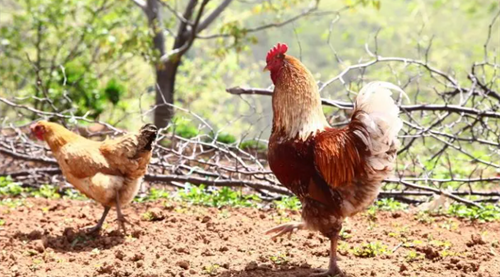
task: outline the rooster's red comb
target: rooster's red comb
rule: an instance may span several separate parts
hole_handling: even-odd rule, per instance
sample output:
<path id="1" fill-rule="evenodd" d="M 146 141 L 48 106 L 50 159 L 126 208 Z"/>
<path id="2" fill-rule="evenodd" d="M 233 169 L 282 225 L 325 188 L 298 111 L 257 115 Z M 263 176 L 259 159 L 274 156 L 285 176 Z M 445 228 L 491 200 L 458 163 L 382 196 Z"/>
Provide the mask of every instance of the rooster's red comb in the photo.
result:
<path id="1" fill-rule="evenodd" d="M 288 48 L 289 47 L 285 44 L 283 43 L 279 43 L 270 50 L 269 51 L 266 58 L 266 61 L 270 61 L 275 55 L 280 54 L 284 54 L 287 52 Z"/>

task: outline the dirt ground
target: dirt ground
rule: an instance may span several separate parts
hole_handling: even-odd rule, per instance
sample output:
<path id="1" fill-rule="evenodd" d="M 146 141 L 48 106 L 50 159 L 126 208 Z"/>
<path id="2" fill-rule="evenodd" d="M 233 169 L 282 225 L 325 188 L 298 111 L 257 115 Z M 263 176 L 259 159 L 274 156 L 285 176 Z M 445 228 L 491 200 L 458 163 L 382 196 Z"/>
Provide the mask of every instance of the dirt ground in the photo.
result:
<path id="1" fill-rule="evenodd" d="M 188 205 L 184 203 L 161 201 L 129 205 L 124 211 L 132 225 L 124 237 L 117 229 L 115 211 L 111 213 L 101 234 L 96 236 L 87 236 L 77 229 L 95 224 L 101 215 L 102 208 L 90 201 L 53 200 L 28 198 L 22 206 L 14 207 L 0 206 L 0 220 L 4 221 L 0 228 L 0 276 L 135 276 L 139 277 L 168 276 L 237 276 L 241 277 L 272 276 L 306 276 L 328 266 L 328 241 L 318 234 L 301 230 L 290 239 L 281 238 L 274 241 L 263 234 L 265 230 L 287 220 L 299 220 L 299 213 L 247 208 L 208 208 Z M 341 259 L 338 263 L 348 276 L 500 276 L 500 223 L 478 223 L 441 216 L 435 217 L 420 216 L 410 212 L 378 212 L 375 218 L 367 214 L 362 214 L 348 220 L 339 249 Z M 364 249 L 362 244 L 371 242 L 373 247 Z"/>

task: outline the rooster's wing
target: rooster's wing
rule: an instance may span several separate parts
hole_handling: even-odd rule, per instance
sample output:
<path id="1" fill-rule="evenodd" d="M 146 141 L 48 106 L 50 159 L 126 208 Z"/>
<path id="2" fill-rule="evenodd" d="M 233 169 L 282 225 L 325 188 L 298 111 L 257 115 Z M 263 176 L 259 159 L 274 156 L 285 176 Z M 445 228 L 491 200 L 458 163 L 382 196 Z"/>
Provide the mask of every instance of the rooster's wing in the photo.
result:
<path id="1" fill-rule="evenodd" d="M 367 154 L 367 146 L 361 138 L 366 131 L 362 126 L 354 121 L 349 126 L 342 129 L 327 128 L 324 132 L 319 133 L 316 137 L 313 151 L 315 166 L 319 174 L 331 188 L 338 188 L 345 185 L 350 185 L 356 178 L 365 173 L 366 167 L 366 162 L 364 158 Z"/>

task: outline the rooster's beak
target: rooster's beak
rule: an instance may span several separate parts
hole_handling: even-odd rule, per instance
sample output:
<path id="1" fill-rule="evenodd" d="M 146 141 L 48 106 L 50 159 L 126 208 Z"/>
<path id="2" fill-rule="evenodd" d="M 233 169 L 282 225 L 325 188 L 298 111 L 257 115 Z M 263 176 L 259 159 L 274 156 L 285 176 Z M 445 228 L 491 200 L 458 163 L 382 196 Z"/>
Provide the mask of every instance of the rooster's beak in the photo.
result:
<path id="1" fill-rule="evenodd" d="M 269 69 L 267 65 L 263 68 L 263 72 L 269 71 Z"/>

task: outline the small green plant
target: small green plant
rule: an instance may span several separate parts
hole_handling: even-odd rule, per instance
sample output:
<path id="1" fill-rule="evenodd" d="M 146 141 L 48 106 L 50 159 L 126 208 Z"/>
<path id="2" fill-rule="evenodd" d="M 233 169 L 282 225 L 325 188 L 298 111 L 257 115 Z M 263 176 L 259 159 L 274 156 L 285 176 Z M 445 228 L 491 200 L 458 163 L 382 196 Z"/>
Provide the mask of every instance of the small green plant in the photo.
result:
<path id="1" fill-rule="evenodd" d="M 339 234 L 339 235 L 342 240 L 346 240 L 352 237 L 351 232 L 351 230 L 344 226 L 341 230 Z"/>
<path id="2" fill-rule="evenodd" d="M 355 247 L 352 252 L 354 256 L 359 257 L 367 258 L 368 257 L 374 257 L 381 254 L 388 254 L 389 252 L 386 246 L 377 241 L 373 242 L 367 243 L 362 243 L 361 247 Z"/>
<path id="3" fill-rule="evenodd" d="M 154 216 L 153 213 L 152 213 L 148 211 L 148 212 L 143 213 L 141 216 L 142 220 L 147 221 L 152 221 L 154 220 Z"/>
<path id="4" fill-rule="evenodd" d="M 478 220 L 484 222 L 488 222 L 493 221 L 500 220 L 500 206 L 496 205 L 490 204 L 485 205 L 481 208 L 473 206 L 469 207 L 464 205 L 456 204 L 452 204 L 446 212 L 447 214 L 459 217 L 460 218 L 467 218 L 473 220 Z"/>
<path id="5" fill-rule="evenodd" d="M 217 141 L 226 144 L 232 144 L 236 142 L 237 141 L 235 136 L 232 135 L 227 133 L 218 133 L 216 139 Z M 212 133 L 210 136 L 213 140 L 213 136 L 214 137 L 216 136 Z"/>
<path id="6" fill-rule="evenodd" d="M 430 224 L 434 222 L 435 220 L 434 218 L 430 216 L 427 212 L 421 211 L 414 216 L 417 221 L 421 223 L 428 224 Z"/>
<path id="7" fill-rule="evenodd" d="M 5 224 L 5 220 L 1 219 L 0 220 L 0 226 L 6 225 Z"/>
<path id="8" fill-rule="evenodd" d="M 173 126 L 172 128 L 175 134 L 181 137 L 188 139 L 195 137 L 199 135 L 199 130 L 188 120 L 180 117 L 176 117 L 171 121 L 173 122 Z"/>
<path id="9" fill-rule="evenodd" d="M 0 205 L 2 206 L 6 206 L 10 208 L 15 208 L 21 206 L 23 206 L 25 203 L 24 199 L 16 199 L 6 198 L 8 199 L 3 199 L 0 201 Z"/>
<path id="10" fill-rule="evenodd" d="M 300 210 L 301 208 L 301 203 L 297 197 L 293 196 L 285 196 L 278 200 L 274 201 L 275 204 L 278 209 L 289 210 Z"/>
<path id="11" fill-rule="evenodd" d="M 287 264 L 289 261 L 289 257 L 288 259 L 287 254 L 283 253 L 277 253 L 279 254 L 269 256 L 269 260 L 276 265 L 280 265 Z"/>
<path id="12" fill-rule="evenodd" d="M 163 189 L 151 188 L 148 193 L 143 195 L 137 196 L 136 197 L 134 200 L 136 202 L 141 203 L 150 201 L 154 201 L 160 199 L 168 199 L 171 197 L 170 196 L 169 192 Z"/>
<path id="13" fill-rule="evenodd" d="M 67 189 L 65 190 L 64 191 L 64 195 L 63 197 L 68 199 L 77 200 L 86 200 L 87 198 L 87 197 L 78 191 L 74 189 Z"/>
<path id="14" fill-rule="evenodd" d="M 247 195 L 243 195 L 240 191 L 231 190 L 233 189 L 226 187 L 216 190 L 208 191 L 204 185 L 196 186 L 189 185 L 185 190 L 179 192 L 178 195 L 181 200 L 194 204 L 201 205 L 216 207 L 229 206 L 250 207 L 254 207 L 260 202 L 260 198 L 256 195 L 251 194 Z"/>
<path id="15" fill-rule="evenodd" d="M 421 260 L 425 257 L 424 256 L 422 253 L 417 252 L 413 250 L 412 250 L 408 252 L 405 258 L 408 262 L 411 262 Z"/>
<path id="16" fill-rule="evenodd" d="M 204 269 L 205 273 L 211 276 L 216 276 L 218 273 L 218 269 L 221 267 L 217 264 L 212 264 L 204 266 Z"/>
<path id="17" fill-rule="evenodd" d="M 31 191 L 31 194 L 36 197 L 41 197 L 51 199 L 58 199 L 62 196 L 58 193 L 58 189 L 54 186 L 46 184 L 43 184 L 39 189 Z"/>
<path id="18" fill-rule="evenodd" d="M 239 147 L 244 150 L 252 150 L 263 151 L 267 149 L 267 145 L 264 143 L 260 141 L 256 140 L 247 140 L 240 143 Z"/>
<path id="19" fill-rule="evenodd" d="M 9 196 L 19 196 L 23 191 L 24 193 L 24 189 L 22 188 L 20 183 L 13 182 L 9 175 L 8 177 L 0 177 L 0 195 Z"/>
<path id="20" fill-rule="evenodd" d="M 385 198 L 380 200 L 376 201 L 375 206 L 379 209 L 383 211 L 396 211 L 405 210 L 409 207 L 408 204 L 402 203 L 392 198 Z"/>
<path id="21" fill-rule="evenodd" d="M 373 222 L 377 220 L 377 213 L 378 209 L 377 206 L 373 205 L 368 208 L 368 209 L 365 213 L 368 219 L 369 220 Z"/>

